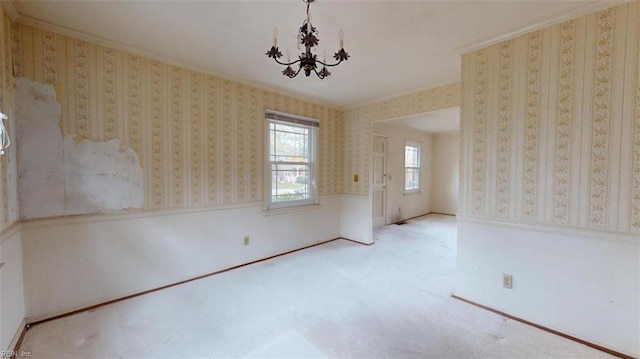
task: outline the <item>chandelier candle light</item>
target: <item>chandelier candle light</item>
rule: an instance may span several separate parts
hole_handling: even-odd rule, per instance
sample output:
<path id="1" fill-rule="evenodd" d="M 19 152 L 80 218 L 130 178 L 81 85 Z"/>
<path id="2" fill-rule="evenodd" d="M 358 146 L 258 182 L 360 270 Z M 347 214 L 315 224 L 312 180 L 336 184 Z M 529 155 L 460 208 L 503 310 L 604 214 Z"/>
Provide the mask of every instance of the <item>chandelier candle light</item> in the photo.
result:
<path id="1" fill-rule="evenodd" d="M 274 29 L 274 33 L 273 46 L 266 54 L 269 58 L 273 58 L 277 63 L 288 67 L 282 71 L 283 75 L 293 78 L 297 76 L 303 69 L 306 76 L 309 77 L 312 71 L 321 79 L 331 75 L 327 68 L 336 66 L 342 62 L 348 60 L 349 54 L 343 49 L 343 30 L 339 31 L 340 43 L 340 49 L 334 54 L 334 58 L 337 62 L 331 64 L 327 63 L 325 50 L 322 62 L 318 59 L 316 54 L 312 52 L 313 48 L 318 45 L 319 41 L 317 28 L 312 26 L 309 10 L 310 4 L 316 0 L 303 0 L 307 5 L 307 16 L 299 30 L 298 38 L 298 50 L 300 44 L 304 45 L 305 51 L 298 55 L 298 59 L 294 61 L 290 61 L 289 55 L 287 50 L 287 62 L 282 62 L 278 59 L 283 56 L 277 46 L 277 28 Z M 294 71 L 291 65 L 299 64 L 297 71 Z M 322 65 L 322 69 L 318 71 L 319 65 Z"/>

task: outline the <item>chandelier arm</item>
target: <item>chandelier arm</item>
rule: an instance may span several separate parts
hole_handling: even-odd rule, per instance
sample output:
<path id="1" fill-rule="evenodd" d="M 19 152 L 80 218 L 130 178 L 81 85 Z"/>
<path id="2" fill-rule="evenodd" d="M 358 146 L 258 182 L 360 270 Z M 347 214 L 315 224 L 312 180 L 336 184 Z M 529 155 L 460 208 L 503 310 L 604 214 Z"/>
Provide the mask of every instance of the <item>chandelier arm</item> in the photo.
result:
<path id="1" fill-rule="evenodd" d="M 301 59 L 299 59 L 295 61 L 288 63 L 282 62 L 281 63 L 278 59 L 274 58 L 275 62 L 276 62 L 281 65 L 288 66 L 301 62 Z"/>
<path id="2" fill-rule="evenodd" d="M 324 76 L 321 76 L 316 69 L 315 67 L 313 70 L 317 76 L 318 78 L 323 79 L 324 79 Z"/>
<path id="3" fill-rule="evenodd" d="M 323 65 L 323 66 L 332 67 L 339 65 L 340 63 L 344 61 L 345 60 L 341 60 L 334 64 L 328 64 L 323 62 L 319 60 L 316 60 L 316 62 L 317 62 Z"/>
<path id="4" fill-rule="evenodd" d="M 297 76 L 300 72 L 302 70 L 302 66 L 300 66 L 294 75 L 289 78 L 293 78 Z"/>

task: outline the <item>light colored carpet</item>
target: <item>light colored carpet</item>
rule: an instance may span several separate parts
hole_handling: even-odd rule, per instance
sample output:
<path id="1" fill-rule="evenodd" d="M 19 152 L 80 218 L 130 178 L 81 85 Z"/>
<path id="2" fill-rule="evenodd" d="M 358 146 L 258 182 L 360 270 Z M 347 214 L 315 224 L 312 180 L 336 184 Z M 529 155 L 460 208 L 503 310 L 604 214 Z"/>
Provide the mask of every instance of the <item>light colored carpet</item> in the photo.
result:
<path id="1" fill-rule="evenodd" d="M 366 246 L 340 240 L 246 267 L 43 324 L 28 331 L 21 349 L 32 353 L 32 358 L 148 358 L 271 357 L 450 358 L 609 358 L 607 354 L 506 318 L 451 298 L 454 287 L 456 232 L 455 218 L 450 216 L 429 215 L 400 226 L 392 225 L 375 231 L 376 245 Z"/>

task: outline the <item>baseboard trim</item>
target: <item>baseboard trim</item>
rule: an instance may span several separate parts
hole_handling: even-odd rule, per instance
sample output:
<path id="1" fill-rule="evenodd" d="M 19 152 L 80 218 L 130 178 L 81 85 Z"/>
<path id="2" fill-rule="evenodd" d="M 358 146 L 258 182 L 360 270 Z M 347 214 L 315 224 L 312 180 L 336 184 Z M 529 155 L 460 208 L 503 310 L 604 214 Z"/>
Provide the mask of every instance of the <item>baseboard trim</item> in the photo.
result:
<path id="1" fill-rule="evenodd" d="M 403 222 L 405 222 L 411 220 L 428 215 L 432 214 L 432 212 L 429 212 L 415 216 L 403 219 L 400 219 L 393 223 L 390 224 L 397 224 Z"/>
<path id="2" fill-rule="evenodd" d="M 434 214 L 447 216 L 451 216 L 456 217 L 456 215 L 454 214 L 443 213 L 437 212 L 432 212 L 429 214 Z"/>
<path id="3" fill-rule="evenodd" d="M 419 215 L 404 219 L 400 219 L 395 222 L 389 224 L 389 225 L 396 224 L 402 222 L 404 222 L 418 218 L 432 214 L 439 214 L 437 213 L 432 212 L 428 212 Z"/>
<path id="4" fill-rule="evenodd" d="M 344 240 L 348 241 L 361 245 L 370 246 L 375 244 L 374 242 L 368 243 L 363 242 L 356 240 L 351 239 L 344 237 L 342 237 L 338 238 Z"/>
<path id="5" fill-rule="evenodd" d="M 12 352 L 8 358 L 17 358 L 17 354 L 19 349 L 26 334 L 28 327 L 25 320 L 23 319 L 11 342 L 9 347 Z"/>
<path id="6" fill-rule="evenodd" d="M 177 282 L 143 291 L 121 297 L 96 304 L 67 312 L 66 312 L 30 322 L 25 325 L 26 330 L 43 323 L 88 311 L 94 310 L 98 308 L 143 295 L 169 288 L 223 273 L 236 269 L 258 263 L 266 261 L 282 256 L 314 247 L 332 242 L 341 239 L 340 237 L 303 247 L 278 254 L 253 261 L 223 269 Z"/>
<path id="7" fill-rule="evenodd" d="M 579 343 L 612 355 L 625 359 L 638 359 L 634 357 L 626 354 L 624 354 L 616 351 L 584 340 L 546 327 L 520 318 L 498 310 L 492 308 L 452 294 L 453 298 L 489 311 L 510 319 L 529 325 L 536 328 L 559 336 Z"/>

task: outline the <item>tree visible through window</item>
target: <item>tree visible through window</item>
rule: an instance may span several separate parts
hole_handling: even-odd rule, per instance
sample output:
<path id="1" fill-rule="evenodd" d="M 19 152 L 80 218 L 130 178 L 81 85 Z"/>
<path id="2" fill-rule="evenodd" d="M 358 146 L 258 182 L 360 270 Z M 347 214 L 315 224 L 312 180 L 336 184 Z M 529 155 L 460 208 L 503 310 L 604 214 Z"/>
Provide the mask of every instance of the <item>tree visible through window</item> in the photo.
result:
<path id="1" fill-rule="evenodd" d="M 292 117 L 282 114 L 268 112 L 266 117 L 268 122 L 268 158 L 269 182 L 267 186 L 269 190 L 268 197 L 268 208 L 276 208 L 304 204 L 315 203 L 315 139 L 318 123 L 314 121 Z"/>
<path id="2" fill-rule="evenodd" d="M 415 192 L 420 190 L 420 145 L 417 143 L 409 141 L 405 141 L 405 155 L 404 159 L 405 165 L 405 179 L 404 192 Z"/>

